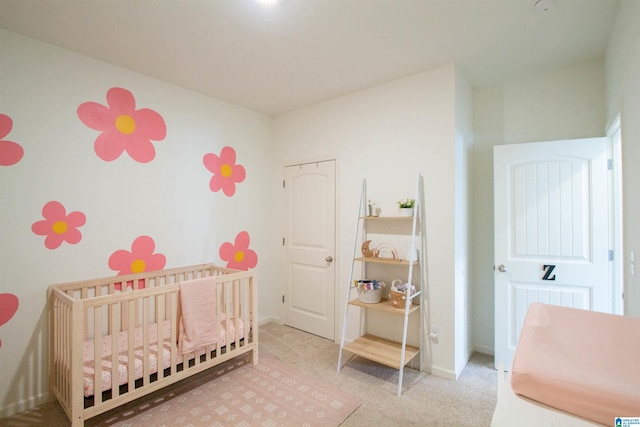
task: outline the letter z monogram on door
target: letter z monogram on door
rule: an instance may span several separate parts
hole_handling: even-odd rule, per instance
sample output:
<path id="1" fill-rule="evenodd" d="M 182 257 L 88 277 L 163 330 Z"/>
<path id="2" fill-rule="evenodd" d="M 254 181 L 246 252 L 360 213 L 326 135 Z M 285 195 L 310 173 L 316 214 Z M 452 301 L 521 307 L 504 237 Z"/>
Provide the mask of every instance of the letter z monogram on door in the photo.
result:
<path id="1" fill-rule="evenodd" d="M 545 271 L 545 273 L 542 278 L 542 280 L 554 281 L 556 279 L 556 275 L 555 274 L 551 275 L 554 270 L 556 266 L 554 265 L 543 265 L 543 271 Z"/>

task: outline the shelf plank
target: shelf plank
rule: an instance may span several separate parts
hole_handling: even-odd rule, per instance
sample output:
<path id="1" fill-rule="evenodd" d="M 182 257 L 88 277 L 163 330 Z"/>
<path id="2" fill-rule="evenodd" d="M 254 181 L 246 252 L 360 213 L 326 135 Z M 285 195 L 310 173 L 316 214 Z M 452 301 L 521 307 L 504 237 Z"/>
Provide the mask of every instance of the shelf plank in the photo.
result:
<path id="1" fill-rule="evenodd" d="M 344 349 L 357 355 L 384 365 L 397 369 L 401 368 L 400 362 L 402 351 L 402 347 L 401 343 L 389 340 L 369 334 L 366 334 L 349 344 L 345 344 Z M 417 347 L 406 345 L 405 350 L 405 365 L 409 363 L 420 351 Z"/>
<path id="2" fill-rule="evenodd" d="M 349 301 L 349 304 L 352 305 L 369 309 L 395 314 L 403 315 L 405 312 L 405 308 L 397 308 L 393 306 L 388 298 L 384 298 L 378 303 L 365 303 L 356 298 L 356 299 Z M 419 309 L 419 305 L 413 304 L 409 309 L 409 313 L 412 313 Z"/>
<path id="3" fill-rule="evenodd" d="M 418 261 L 410 262 L 408 260 L 398 259 L 385 258 L 367 257 L 357 257 L 353 260 L 363 262 L 380 264 L 391 265 L 403 266 L 418 265 L 419 263 Z"/>
<path id="4" fill-rule="evenodd" d="M 394 221 L 403 220 L 401 221 L 413 220 L 413 216 L 377 216 L 379 217 L 371 216 L 365 216 L 360 218 L 363 218 L 361 219 L 376 221 L 392 220 Z"/>

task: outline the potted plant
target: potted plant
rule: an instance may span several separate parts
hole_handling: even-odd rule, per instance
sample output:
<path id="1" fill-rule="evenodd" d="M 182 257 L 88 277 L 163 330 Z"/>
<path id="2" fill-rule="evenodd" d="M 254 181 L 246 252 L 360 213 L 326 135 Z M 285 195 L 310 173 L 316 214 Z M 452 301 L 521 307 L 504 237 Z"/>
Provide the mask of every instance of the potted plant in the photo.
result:
<path id="1" fill-rule="evenodd" d="M 408 198 L 404 199 L 397 202 L 400 209 L 400 216 L 412 216 L 413 214 L 413 209 L 415 205 L 415 200 L 411 198 Z"/>

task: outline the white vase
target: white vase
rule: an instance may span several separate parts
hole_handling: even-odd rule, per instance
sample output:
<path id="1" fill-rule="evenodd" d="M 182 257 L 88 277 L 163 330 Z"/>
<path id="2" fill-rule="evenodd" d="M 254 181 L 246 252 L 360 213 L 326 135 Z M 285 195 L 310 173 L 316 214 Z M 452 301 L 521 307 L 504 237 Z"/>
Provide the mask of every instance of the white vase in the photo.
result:
<path id="1" fill-rule="evenodd" d="M 408 217 L 413 216 L 413 208 L 400 208 L 400 216 L 404 217 Z"/>

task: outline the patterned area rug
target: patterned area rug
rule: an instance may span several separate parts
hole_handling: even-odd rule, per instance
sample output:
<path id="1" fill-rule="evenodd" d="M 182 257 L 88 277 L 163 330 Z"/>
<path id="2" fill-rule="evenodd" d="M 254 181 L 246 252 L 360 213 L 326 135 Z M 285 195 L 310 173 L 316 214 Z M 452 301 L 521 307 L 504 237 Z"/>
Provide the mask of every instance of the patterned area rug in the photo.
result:
<path id="1" fill-rule="evenodd" d="M 242 427 L 259 426 L 265 427 L 288 426 L 338 426 L 360 405 L 361 401 L 338 389 L 292 368 L 263 352 L 258 365 L 254 366 L 244 359 L 230 361 L 208 372 L 196 381 L 180 386 L 169 393 L 155 395 L 151 401 L 139 402 L 112 416 L 108 413 L 86 421 L 85 425 L 102 426 L 205 426 L 221 427 L 226 426 Z"/>

